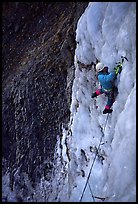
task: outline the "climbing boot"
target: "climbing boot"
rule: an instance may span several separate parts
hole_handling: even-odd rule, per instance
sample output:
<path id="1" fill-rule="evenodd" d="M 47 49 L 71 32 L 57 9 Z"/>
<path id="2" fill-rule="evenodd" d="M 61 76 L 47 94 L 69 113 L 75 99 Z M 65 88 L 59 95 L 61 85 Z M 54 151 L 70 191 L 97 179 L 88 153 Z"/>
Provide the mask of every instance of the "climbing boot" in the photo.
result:
<path id="1" fill-rule="evenodd" d="M 98 94 L 94 93 L 92 94 L 92 98 L 97 97 L 97 95 Z"/>
<path id="2" fill-rule="evenodd" d="M 113 110 L 111 109 L 104 109 L 103 114 L 112 113 Z"/>

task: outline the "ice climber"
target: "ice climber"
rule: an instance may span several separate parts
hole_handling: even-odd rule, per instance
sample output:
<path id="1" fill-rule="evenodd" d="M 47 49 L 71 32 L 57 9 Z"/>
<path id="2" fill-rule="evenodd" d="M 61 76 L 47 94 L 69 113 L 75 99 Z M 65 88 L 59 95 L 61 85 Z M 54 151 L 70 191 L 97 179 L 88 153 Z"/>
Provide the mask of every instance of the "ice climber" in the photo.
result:
<path id="1" fill-rule="evenodd" d="M 108 71 L 108 67 L 104 65 L 105 64 L 98 62 L 100 63 L 96 64 L 96 70 L 98 79 L 101 87 L 95 91 L 92 95 L 92 98 L 96 97 L 101 94 L 105 93 L 105 94 L 108 98 L 107 103 L 104 110 L 103 109 L 103 114 L 111 113 L 113 110 L 112 111 L 111 107 L 115 100 L 115 92 L 116 86 L 115 88 L 115 83 L 114 83 L 116 79 L 118 74 L 121 73 L 122 69 L 122 63 L 118 64 L 114 69 L 113 72 L 109 73 Z"/>

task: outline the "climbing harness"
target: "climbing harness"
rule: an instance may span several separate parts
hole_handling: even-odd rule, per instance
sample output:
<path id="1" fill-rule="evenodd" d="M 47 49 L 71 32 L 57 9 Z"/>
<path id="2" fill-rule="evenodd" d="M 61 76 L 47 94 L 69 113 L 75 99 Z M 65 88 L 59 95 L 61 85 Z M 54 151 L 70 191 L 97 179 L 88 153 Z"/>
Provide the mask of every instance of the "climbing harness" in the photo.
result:
<path id="1" fill-rule="evenodd" d="M 107 89 L 103 88 L 103 89 L 105 92 L 109 92 L 112 91 L 112 87 L 111 89 Z"/>
<path id="2" fill-rule="evenodd" d="M 87 179 L 83 190 L 82 193 L 80 200 L 81 203 L 83 196 L 86 189 L 88 183 L 88 185 L 92 196 L 94 203 L 95 201 L 95 200 L 91 187 L 89 183 L 89 179 L 91 174 L 94 163 L 96 159 L 96 157 L 98 153 L 98 151 L 100 147 L 102 140 L 102 138 L 104 134 L 105 130 L 109 115 L 109 113 L 108 113 L 105 123 L 104 127 L 103 128 L 103 133 L 100 139 L 99 145 L 98 146 L 97 151 L 94 158 L 92 163 L 91 166 Z"/>

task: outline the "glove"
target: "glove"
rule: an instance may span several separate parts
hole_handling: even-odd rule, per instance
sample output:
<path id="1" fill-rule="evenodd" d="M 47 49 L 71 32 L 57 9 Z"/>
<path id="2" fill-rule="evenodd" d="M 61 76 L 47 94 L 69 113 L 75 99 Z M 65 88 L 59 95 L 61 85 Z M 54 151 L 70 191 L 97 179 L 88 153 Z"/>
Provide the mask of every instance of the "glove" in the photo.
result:
<path id="1" fill-rule="evenodd" d="M 117 65 L 114 69 L 115 73 L 116 73 L 116 75 L 120 74 L 122 70 L 122 64 Z"/>

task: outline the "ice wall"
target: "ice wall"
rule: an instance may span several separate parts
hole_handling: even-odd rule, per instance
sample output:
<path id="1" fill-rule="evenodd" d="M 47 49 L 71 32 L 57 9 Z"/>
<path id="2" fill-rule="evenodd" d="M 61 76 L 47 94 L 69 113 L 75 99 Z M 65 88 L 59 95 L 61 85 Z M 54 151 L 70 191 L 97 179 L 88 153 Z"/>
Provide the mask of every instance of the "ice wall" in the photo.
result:
<path id="1" fill-rule="evenodd" d="M 134 202 L 136 198 L 136 194 L 135 190 L 136 186 L 136 120 L 136 6 L 135 2 L 91 2 L 79 20 L 76 31 L 76 40 L 75 63 L 76 69 L 75 74 L 75 78 L 72 91 L 71 118 L 69 126 L 69 130 L 64 132 L 64 136 L 69 149 L 70 161 L 65 157 L 66 150 L 63 155 L 67 163 L 66 167 L 68 172 L 62 192 L 59 197 L 63 201 L 70 201 L 75 202 L 82 201 L 89 202 L 93 201 L 118 202 Z M 118 94 L 113 105 L 113 112 L 109 117 L 105 128 L 106 116 L 102 114 L 107 98 L 103 95 L 98 97 L 96 100 L 91 98 L 92 93 L 99 85 L 95 76 L 94 66 L 88 66 L 97 60 L 109 66 L 109 71 L 112 71 L 115 65 L 120 59 L 121 55 L 126 56 L 129 60 L 124 62 L 122 71 L 116 80 L 116 84 L 118 88 Z M 98 152 L 97 157 L 93 166 L 89 181 L 81 200 L 81 197 L 99 144 L 101 137 L 103 137 L 102 144 Z"/>

